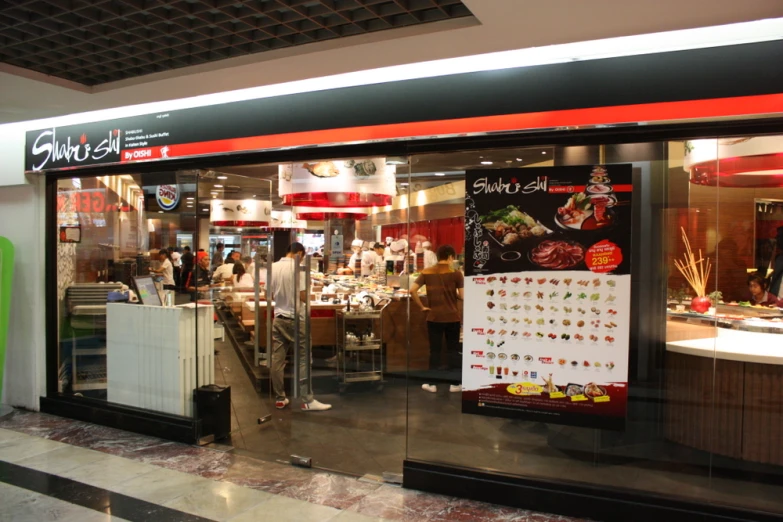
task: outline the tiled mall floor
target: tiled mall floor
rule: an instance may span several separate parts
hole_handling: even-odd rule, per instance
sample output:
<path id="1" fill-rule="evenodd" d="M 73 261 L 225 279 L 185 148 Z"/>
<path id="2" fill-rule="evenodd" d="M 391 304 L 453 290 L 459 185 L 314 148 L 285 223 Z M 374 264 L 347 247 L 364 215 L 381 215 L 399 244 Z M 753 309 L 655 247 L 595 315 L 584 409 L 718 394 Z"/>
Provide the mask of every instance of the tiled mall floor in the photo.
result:
<path id="1" fill-rule="evenodd" d="M 195 447 L 43 414 L 18 411 L 0 421 L 0 520 L 31 521 L 155 520 L 159 522 L 176 521 L 298 521 L 363 522 L 375 520 L 406 521 L 469 521 L 576 522 L 572 519 L 423 493 L 340 475 L 301 469 L 209 448 Z"/>

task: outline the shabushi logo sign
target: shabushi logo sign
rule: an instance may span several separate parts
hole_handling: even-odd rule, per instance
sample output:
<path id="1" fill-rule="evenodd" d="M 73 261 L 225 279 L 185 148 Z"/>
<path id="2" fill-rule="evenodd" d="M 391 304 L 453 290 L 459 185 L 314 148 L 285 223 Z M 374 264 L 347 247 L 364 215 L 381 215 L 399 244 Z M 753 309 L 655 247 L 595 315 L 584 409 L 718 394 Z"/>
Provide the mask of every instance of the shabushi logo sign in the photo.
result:
<path id="1" fill-rule="evenodd" d="M 72 140 L 71 135 L 62 141 L 58 140 L 55 128 L 42 131 L 34 141 L 30 151 L 32 171 L 41 171 L 49 165 L 64 162 L 68 164 L 77 164 L 101 160 L 110 154 L 120 154 L 120 136 L 122 132 L 118 129 L 114 129 L 92 140 L 86 133 L 82 133 L 77 140 Z"/>
<path id="2" fill-rule="evenodd" d="M 523 186 L 516 177 L 512 177 L 508 182 L 501 177 L 495 181 L 491 181 L 486 177 L 477 179 L 473 184 L 473 194 L 530 194 L 539 191 L 547 192 L 548 180 L 547 176 L 541 176 Z"/>
<path id="3" fill-rule="evenodd" d="M 180 197 L 179 189 L 177 185 L 161 185 L 156 188 L 156 199 L 159 206 L 162 210 L 167 211 L 173 210 L 178 205 Z"/>

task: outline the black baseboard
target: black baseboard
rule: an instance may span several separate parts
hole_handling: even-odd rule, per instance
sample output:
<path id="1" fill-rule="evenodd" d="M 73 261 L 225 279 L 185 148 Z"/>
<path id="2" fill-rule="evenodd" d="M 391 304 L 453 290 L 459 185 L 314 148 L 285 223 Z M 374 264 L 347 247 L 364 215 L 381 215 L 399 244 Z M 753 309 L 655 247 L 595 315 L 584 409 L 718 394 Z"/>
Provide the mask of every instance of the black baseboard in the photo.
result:
<path id="1" fill-rule="evenodd" d="M 79 397 L 57 396 L 57 397 L 40 397 L 40 408 L 42 412 L 133 432 L 188 444 L 195 444 L 197 431 L 196 420 L 184 417 L 153 412 L 91 399 Z"/>
<path id="2" fill-rule="evenodd" d="M 646 495 L 573 484 L 528 479 L 514 476 L 410 460 L 405 460 L 402 487 L 434 493 L 549 513 L 606 522 L 783 522 L 783 515 L 778 515 L 707 504 L 674 500 L 656 495 Z"/>

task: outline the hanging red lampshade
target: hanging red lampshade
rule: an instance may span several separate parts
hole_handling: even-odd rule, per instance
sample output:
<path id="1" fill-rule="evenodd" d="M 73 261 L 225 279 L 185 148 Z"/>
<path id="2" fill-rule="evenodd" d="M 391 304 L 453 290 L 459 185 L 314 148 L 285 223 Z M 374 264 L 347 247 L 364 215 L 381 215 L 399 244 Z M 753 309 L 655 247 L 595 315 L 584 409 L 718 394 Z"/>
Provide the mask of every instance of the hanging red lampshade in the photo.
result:
<path id="1" fill-rule="evenodd" d="M 739 188 L 776 188 L 783 187 L 783 140 L 779 137 L 755 137 L 749 138 L 698 140 L 687 143 L 688 150 L 684 165 L 690 174 L 690 182 L 699 185 Z"/>
<path id="2" fill-rule="evenodd" d="M 271 207 L 271 202 L 256 199 L 238 200 L 232 200 L 212 199 L 210 209 L 210 224 L 214 226 L 223 227 L 265 227 L 270 224 L 272 212 Z"/>
<path id="3" fill-rule="evenodd" d="M 387 165 L 386 158 L 360 158 L 358 159 L 283 164 L 279 166 L 279 194 L 285 205 L 321 208 L 358 208 L 389 205 L 396 193 L 395 180 L 395 165 Z"/>
<path id="4" fill-rule="evenodd" d="M 369 214 L 370 209 L 362 207 L 329 208 L 319 207 L 304 207 L 296 206 L 294 209 L 297 219 L 317 221 L 324 221 L 328 219 L 345 219 L 358 220 L 365 219 Z"/>

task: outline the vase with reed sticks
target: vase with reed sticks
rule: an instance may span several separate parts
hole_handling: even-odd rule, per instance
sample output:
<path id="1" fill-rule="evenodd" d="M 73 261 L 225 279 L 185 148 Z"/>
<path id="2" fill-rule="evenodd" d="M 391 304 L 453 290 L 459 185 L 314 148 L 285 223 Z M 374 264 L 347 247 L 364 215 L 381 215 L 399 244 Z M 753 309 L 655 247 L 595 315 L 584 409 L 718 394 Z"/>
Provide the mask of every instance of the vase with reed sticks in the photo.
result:
<path id="1" fill-rule="evenodd" d="M 712 305 L 712 301 L 706 294 L 706 289 L 711 269 L 711 263 L 709 258 L 703 258 L 701 249 L 698 252 L 698 260 L 692 250 L 687 236 L 683 228 L 681 228 L 682 239 L 685 245 L 686 251 L 683 261 L 674 259 L 675 265 L 680 272 L 685 278 L 696 294 L 692 300 L 690 305 L 691 311 L 702 314 L 706 313 Z"/>

